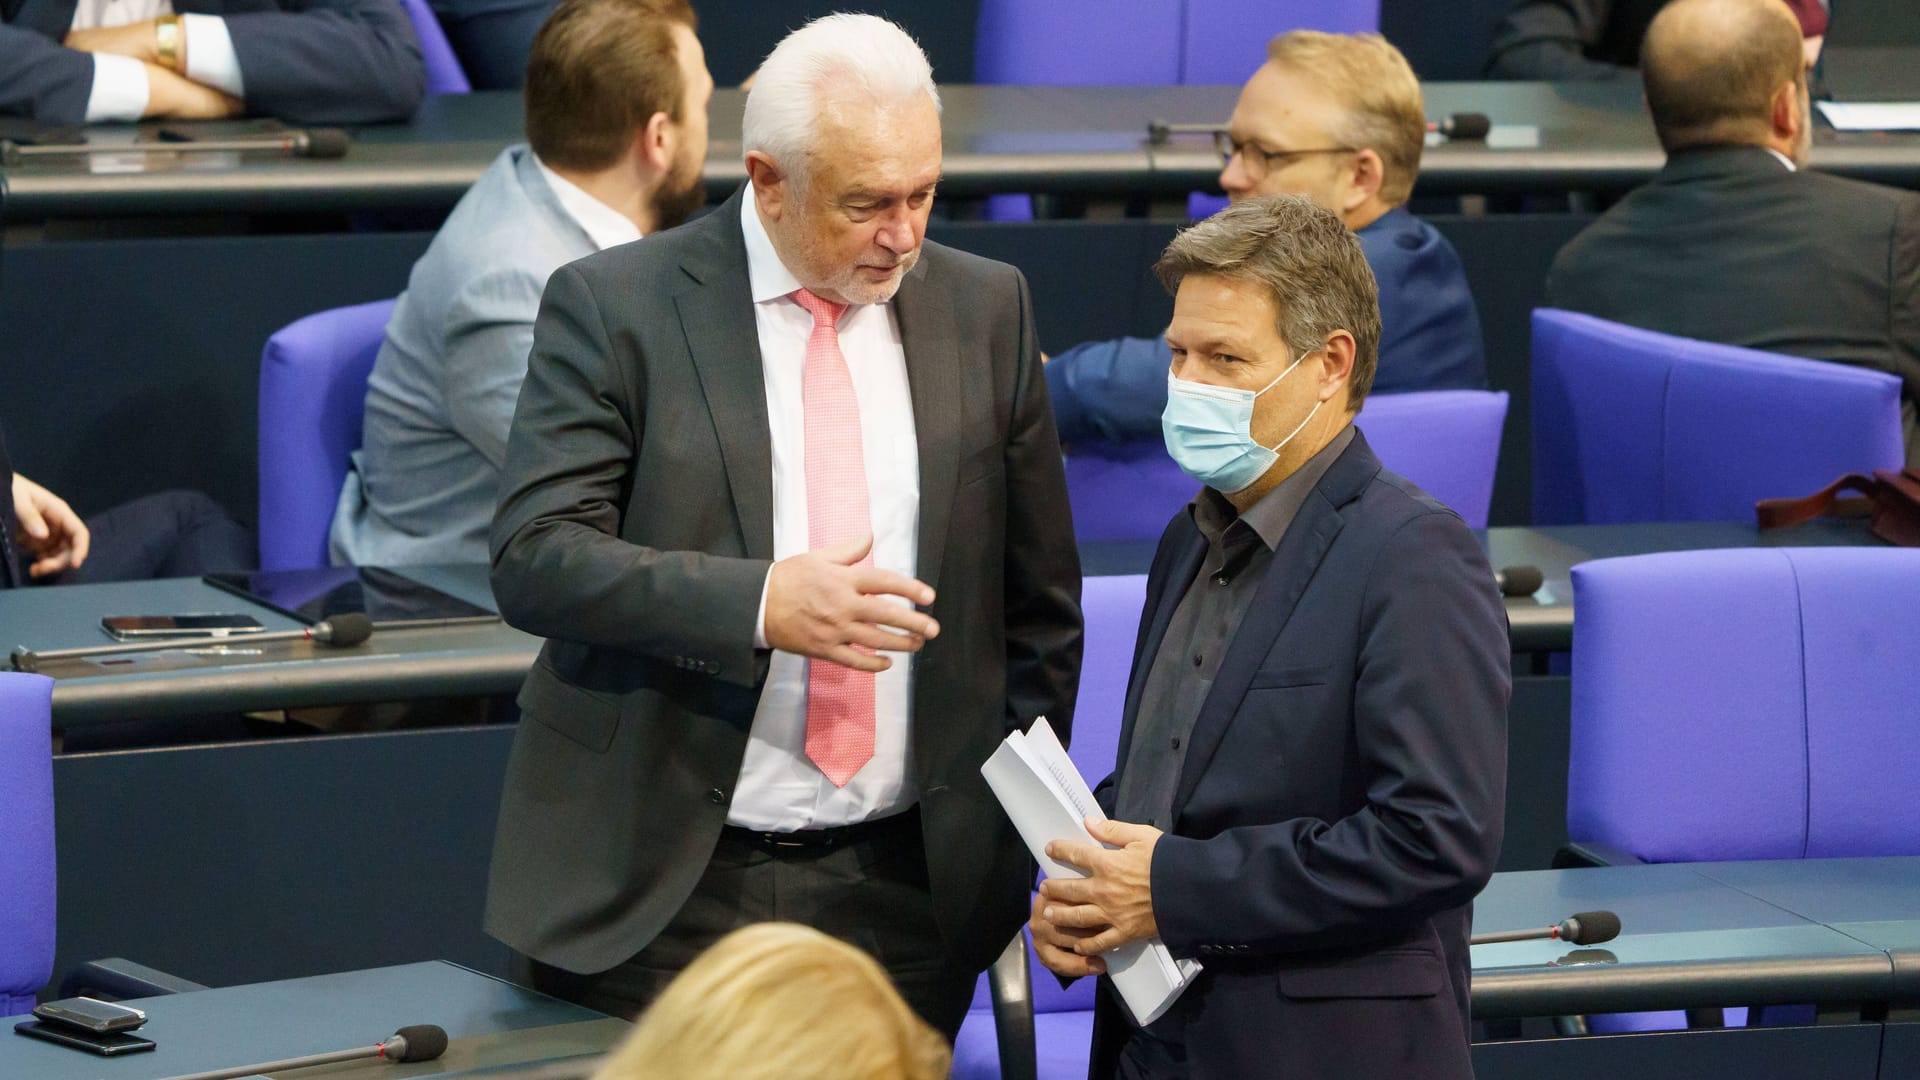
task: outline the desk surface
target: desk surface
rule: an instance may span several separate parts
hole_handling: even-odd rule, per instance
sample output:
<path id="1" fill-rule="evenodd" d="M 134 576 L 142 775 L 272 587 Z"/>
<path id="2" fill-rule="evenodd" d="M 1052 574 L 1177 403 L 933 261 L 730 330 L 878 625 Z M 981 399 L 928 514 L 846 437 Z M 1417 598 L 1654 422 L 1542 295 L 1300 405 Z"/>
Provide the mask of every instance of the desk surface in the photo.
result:
<path id="1" fill-rule="evenodd" d="M 1717 864 L 1670 864 L 1498 873 L 1475 904 L 1474 929 L 1481 933 L 1549 925 L 1580 910 L 1610 910 L 1621 916 L 1622 932 L 1614 941 L 1582 951 L 1563 942 L 1534 941 L 1475 946 L 1472 951 L 1474 1016 L 1484 1018 L 1668 1009 L 1698 1006 L 1808 1003 L 1843 1005 L 1890 1000 L 1895 992 L 1893 962 L 1885 949 L 1823 922 L 1816 914 L 1788 909 L 1714 877 Z M 1819 877 L 1814 861 L 1779 863 L 1776 873 L 1815 892 L 1849 890 L 1843 879 Z"/>
<path id="2" fill-rule="evenodd" d="M 428 962 L 146 999 L 132 1003 L 150 1014 L 140 1034 L 155 1040 L 156 1050 L 117 1058 L 104 1058 L 8 1033 L 0 1036 L 0 1076 L 52 1080 L 141 1080 L 373 1045 L 408 1024 L 437 1024 L 448 1032 L 450 1049 L 438 1061 L 396 1065 L 377 1061 L 281 1075 L 394 1078 L 455 1074 L 477 1069 L 601 1054 L 623 1038 L 629 1024 L 446 962 Z"/>
<path id="3" fill-rule="evenodd" d="M 1763 861 L 1709 864 L 1699 867 L 1703 875 L 1779 907 L 1816 920 L 1873 947 L 1888 951 L 1893 961 L 1897 993 L 1908 1001 L 1920 999 L 1920 856 Z"/>
<path id="4" fill-rule="evenodd" d="M 335 649 L 303 641 L 249 644 L 241 637 L 222 643 L 235 650 L 259 650 L 259 656 L 209 656 L 174 650 L 123 656 L 46 662 L 41 670 L 56 678 L 54 709 L 56 725 L 68 729 L 98 721 L 144 717 L 516 693 L 539 648 L 541 640 L 499 623 L 377 631 L 365 644 Z M 299 628 L 300 623 L 192 579 L 0 591 L 0 653 L 23 644 L 38 650 L 113 644 L 99 630 L 100 617 L 111 614 L 248 611 L 273 630 Z M 406 575 L 489 609 L 494 608 L 484 566 L 405 568 Z"/>
<path id="5" fill-rule="evenodd" d="M 411 123 L 356 129 L 351 152 L 334 162 L 282 157 L 276 152 L 237 154 L 121 154 L 37 160 L 4 170 L 7 219 L 172 213 L 288 213 L 449 207 L 502 148 L 522 138 L 521 100 L 515 91 L 431 97 Z M 1148 139 L 1149 122 L 1223 123 L 1231 113 L 1238 86 L 1062 87 L 950 85 L 942 88 L 945 156 L 942 191 L 957 196 L 1013 191 L 1179 195 L 1214 188 L 1221 164 L 1207 136 L 1178 135 L 1158 144 Z M 1664 161 L 1641 103 L 1638 84 L 1434 83 L 1425 87 L 1429 114 L 1484 111 L 1496 125 L 1486 142 L 1435 142 L 1423 156 L 1420 193 L 1620 191 L 1644 182 Z M 1920 186 L 1920 135 L 1842 134 L 1823 129 L 1816 136 L 1813 167 L 1904 186 Z M 713 95 L 707 175 L 710 196 L 724 194 L 745 179 L 739 142 L 745 94 L 724 88 Z M 131 144 L 154 125 L 98 127 L 89 136 L 96 145 Z"/>

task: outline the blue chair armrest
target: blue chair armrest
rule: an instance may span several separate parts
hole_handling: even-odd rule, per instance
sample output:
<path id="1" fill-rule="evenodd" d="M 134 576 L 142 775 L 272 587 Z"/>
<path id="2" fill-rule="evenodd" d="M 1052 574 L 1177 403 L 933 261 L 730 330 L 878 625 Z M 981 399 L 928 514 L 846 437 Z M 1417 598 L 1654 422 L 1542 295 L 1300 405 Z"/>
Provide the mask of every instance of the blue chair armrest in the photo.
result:
<path id="1" fill-rule="evenodd" d="M 60 997 L 89 996 L 105 1000 L 121 1000 L 160 996 L 204 990 L 209 987 L 121 958 L 108 958 L 82 964 L 69 973 L 60 984 Z"/>
<path id="2" fill-rule="evenodd" d="M 1015 935 L 989 970 L 988 978 L 997 1038 L 1002 1080 L 1037 1080 L 1037 1061 L 1034 1022 L 1034 1003 L 1025 934 L 1024 929 Z"/>

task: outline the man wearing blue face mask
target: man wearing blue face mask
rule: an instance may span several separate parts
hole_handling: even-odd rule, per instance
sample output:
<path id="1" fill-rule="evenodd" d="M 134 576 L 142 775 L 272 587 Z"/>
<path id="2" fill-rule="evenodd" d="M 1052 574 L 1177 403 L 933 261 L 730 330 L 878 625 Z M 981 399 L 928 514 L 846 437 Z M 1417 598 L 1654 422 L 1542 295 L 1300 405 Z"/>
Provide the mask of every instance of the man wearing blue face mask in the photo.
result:
<path id="1" fill-rule="evenodd" d="M 1177 236 L 1155 268 L 1175 296 L 1164 438 L 1174 459 L 1206 488 L 1168 524 L 1152 565 L 1115 772 L 1095 792 L 1111 823 L 1089 823 L 1104 847 L 1055 841 L 1048 854 L 1089 870 L 1088 878 L 1045 880 L 1029 923 L 1040 959 L 1063 978 L 1103 974 L 1106 950 L 1157 934 L 1177 957 L 1199 958 L 1206 969 L 1166 1015 L 1143 1029 L 1105 986 L 1096 1013 L 1092 1075 L 1124 1080 L 1273 1074 L 1467 1078 L 1470 903 L 1492 873 L 1502 835 L 1509 649 L 1503 605 L 1487 562 L 1461 518 L 1381 465 L 1352 421 L 1372 383 L 1380 326 L 1374 280 L 1358 243 L 1335 216 L 1298 196 L 1245 200 Z"/>

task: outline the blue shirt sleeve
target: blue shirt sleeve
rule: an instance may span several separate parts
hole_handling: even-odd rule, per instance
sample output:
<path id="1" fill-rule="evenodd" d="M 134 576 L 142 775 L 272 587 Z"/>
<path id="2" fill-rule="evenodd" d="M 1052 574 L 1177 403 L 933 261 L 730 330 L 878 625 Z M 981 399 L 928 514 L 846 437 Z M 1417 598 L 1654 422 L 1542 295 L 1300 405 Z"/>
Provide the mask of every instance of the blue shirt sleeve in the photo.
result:
<path id="1" fill-rule="evenodd" d="M 1060 438 L 1064 444 L 1093 441 L 1119 442 L 1161 438 L 1161 416 L 1167 402 L 1166 379 L 1172 356 L 1164 342 L 1157 339 L 1125 338 L 1082 344 L 1052 357 L 1045 370 Z"/>

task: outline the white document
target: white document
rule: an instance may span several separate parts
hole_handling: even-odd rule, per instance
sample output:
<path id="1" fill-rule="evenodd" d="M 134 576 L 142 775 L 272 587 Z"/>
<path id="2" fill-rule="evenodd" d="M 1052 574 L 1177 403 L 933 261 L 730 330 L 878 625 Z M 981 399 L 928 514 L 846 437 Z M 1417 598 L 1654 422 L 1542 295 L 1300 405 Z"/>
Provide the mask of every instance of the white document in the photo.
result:
<path id="1" fill-rule="evenodd" d="M 1816 106 L 1837 131 L 1907 131 L 1920 130 L 1920 102 L 1819 102 Z"/>
<path id="2" fill-rule="evenodd" d="M 1106 820 L 1090 790 L 1043 716 L 1025 733 L 1013 732 L 980 770 L 1047 876 L 1085 877 L 1083 870 L 1051 860 L 1045 853 L 1046 844 L 1055 840 L 1095 843 L 1083 824 L 1085 819 Z M 1146 1025 L 1161 1017 L 1202 968 L 1197 960 L 1175 960 L 1158 937 L 1116 948 L 1103 955 L 1110 977 L 1138 1024 Z"/>

